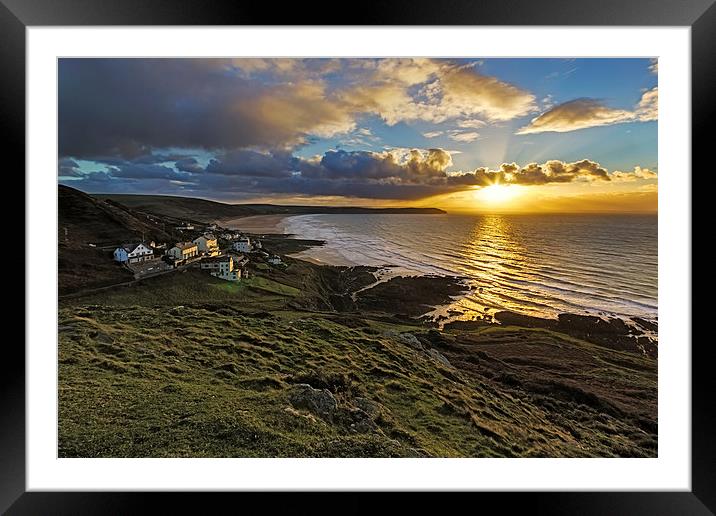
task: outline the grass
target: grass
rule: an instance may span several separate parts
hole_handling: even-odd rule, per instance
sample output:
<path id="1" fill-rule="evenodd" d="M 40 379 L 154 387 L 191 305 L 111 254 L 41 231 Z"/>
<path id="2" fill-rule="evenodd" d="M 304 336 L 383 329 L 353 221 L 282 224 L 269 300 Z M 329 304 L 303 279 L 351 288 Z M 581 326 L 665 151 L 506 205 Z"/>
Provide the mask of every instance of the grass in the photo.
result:
<path id="1" fill-rule="evenodd" d="M 295 297 L 300 295 L 301 291 L 297 288 L 266 278 L 256 276 L 245 281 L 245 285 L 251 288 L 257 289 L 271 293 L 284 296 Z"/>
<path id="2" fill-rule="evenodd" d="M 253 310 L 259 302 L 265 309 L 277 309 L 285 306 L 287 300 L 298 295 L 301 290 L 267 278 L 256 277 L 235 282 L 230 282 L 216 278 L 204 272 L 192 269 L 170 273 L 159 277 L 149 278 L 135 285 L 113 289 L 63 301 L 64 306 L 78 306 L 95 304 L 109 306 L 168 306 L 224 303 L 237 307 L 242 306 Z"/>
<path id="3" fill-rule="evenodd" d="M 402 342 L 395 330 L 411 329 L 366 321 L 364 325 L 350 329 L 331 317 L 284 311 L 256 316 L 228 307 L 72 306 L 59 309 L 59 454 L 63 457 L 646 456 L 655 445 L 651 436 L 637 425 L 625 422 L 599 406 L 554 399 L 551 406 L 531 393 L 507 388 L 487 375 L 488 370 L 473 371 L 459 362 L 474 354 L 475 347 L 506 349 L 524 339 L 513 329 L 448 335 L 452 343 L 446 349 L 439 348 L 457 367 L 450 367 Z M 339 403 L 335 421 L 326 421 L 289 401 L 290 387 L 297 383 L 329 388 Z M 635 388 L 655 382 L 654 372 L 633 370 L 634 365 L 646 366 L 640 356 L 625 366 L 602 362 L 608 376 Z M 562 350 L 576 349 L 581 353 L 600 353 L 592 345 L 537 331 L 531 338 Z M 380 408 L 371 431 L 356 432 L 354 419 L 360 400 L 369 400 Z M 251 290 L 242 286 L 211 287 L 235 296 Z M 472 355 L 458 354 L 459 345 L 473 349 Z M 589 371 L 571 370 L 569 376 Z M 516 369 L 504 360 L 505 368 Z"/>

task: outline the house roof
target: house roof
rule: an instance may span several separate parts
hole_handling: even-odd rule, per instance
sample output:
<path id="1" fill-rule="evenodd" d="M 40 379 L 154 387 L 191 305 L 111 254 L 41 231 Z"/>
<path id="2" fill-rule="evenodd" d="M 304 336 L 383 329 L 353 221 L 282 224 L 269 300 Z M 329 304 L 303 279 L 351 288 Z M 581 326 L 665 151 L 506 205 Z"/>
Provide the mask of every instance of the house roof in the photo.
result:
<path id="1" fill-rule="evenodd" d="M 128 253 L 132 253 L 139 245 L 144 245 L 147 249 L 151 250 L 151 247 L 143 243 L 144 242 L 141 242 L 137 243 L 125 243 L 120 246 L 121 248 L 125 249 Z"/>
<path id="2" fill-rule="evenodd" d="M 218 262 L 225 262 L 233 260 L 233 257 L 229 256 L 215 256 L 213 257 L 207 257 L 203 258 L 202 262 L 207 262 L 211 263 Z"/>
<path id="3" fill-rule="evenodd" d="M 174 246 L 182 250 L 184 250 L 189 249 L 196 246 L 197 245 L 193 242 L 179 242 Z"/>

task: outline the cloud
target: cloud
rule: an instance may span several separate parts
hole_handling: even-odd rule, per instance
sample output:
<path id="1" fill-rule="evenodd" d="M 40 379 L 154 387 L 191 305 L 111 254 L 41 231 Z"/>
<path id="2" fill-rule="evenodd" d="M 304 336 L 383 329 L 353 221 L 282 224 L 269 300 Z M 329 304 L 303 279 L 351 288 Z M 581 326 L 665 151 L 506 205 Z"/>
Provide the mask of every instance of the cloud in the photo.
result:
<path id="1" fill-rule="evenodd" d="M 183 180 L 189 177 L 187 174 L 170 167 L 162 165 L 137 163 L 131 162 L 126 162 L 116 166 L 112 165 L 107 167 L 112 177 L 117 178 L 144 179 L 156 179 Z"/>
<path id="2" fill-rule="evenodd" d="M 644 92 L 639 102 L 636 107 L 634 114 L 639 121 L 652 121 L 658 119 L 658 88 L 655 87 Z"/>
<path id="3" fill-rule="evenodd" d="M 177 59 L 61 59 L 59 66 L 59 148 L 61 156 L 84 158 L 113 155 L 130 158 L 151 153 L 153 149 L 176 147 L 181 148 L 225 149 L 255 146 L 270 148 L 285 147 L 300 144 L 310 135 L 330 136 L 351 130 L 355 126 L 354 115 L 346 104 L 332 98 L 323 81 L 299 78 L 295 81 L 262 82 L 226 72 L 231 60 Z"/>
<path id="4" fill-rule="evenodd" d="M 177 160 L 174 165 L 177 170 L 185 172 L 194 173 L 199 173 L 203 172 L 203 168 L 196 159 L 192 157 L 188 157 Z"/>
<path id="5" fill-rule="evenodd" d="M 490 121 L 508 120 L 535 110 L 534 96 L 523 89 L 493 77 L 477 73 L 472 66 L 458 65 L 449 60 L 417 59 L 87 59 L 63 58 L 59 62 L 59 148 L 61 156 L 82 159 L 115 156 L 131 159 L 165 148 L 188 148 L 212 151 L 242 148 L 291 149 L 302 145 L 312 138 L 327 138 L 350 133 L 356 129 L 360 117 L 376 115 L 390 125 L 418 120 L 438 122 L 463 117 L 462 124 L 478 124 L 477 117 Z M 339 71 L 341 80 L 328 80 Z"/>
<path id="6" fill-rule="evenodd" d="M 320 160 L 301 164 L 300 170 L 302 177 L 330 179 L 343 178 L 354 178 L 361 181 L 375 181 L 385 184 L 389 183 L 394 184 L 430 184 L 436 180 L 440 181 L 444 178 L 446 169 L 453 164 L 450 153 L 442 149 L 430 149 L 426 150 L 412 149 L 394 149 L 382 152 L 360 151 L 349 152 L 341 150 L 326 152 Z"/>
<path id="7" fill-rule="evenodd" d="M 443 98 L 441 103 L 446 111 L 451 114 L 475 115 L 482 116 L 491 121 L 501 121 L 508 120 L 525 115 L 535 110 L 535 96 L 523 89 L 493 77 L 479 74 L 468 68 L 462 67 L 447 72 L 442 78 L 441 83 Z"/>
<path id="8" fill-rule="evenodd" d="M 417 120 L 439 123 L 450 119 L 482 117 L 491 122 L 508 120 L 536 111 L 535 96 L 523 89 L 494 77 L 477 73 L 472 65 L 464 66 L 430 60 L 387 60 L 373 77 L 373 81 L 350 88 L 339 93 L 339 98 L 351 105 L 355 111 L 370 112 L 378 115 L 389 125 Z M 418 87 L 415 92 L 405 86 Z"/>
<path id="9" fill-rule="evenodd" d="M 627 110 L 610 108 L 598 99 L 582 98 L 569 101 L 552 108 L 533 119 L 528 125 L 519 129 L 515 134 L 529 134 L 549 131 L 554 132 L 565 132 L 594 127 L 629 122 L 658 120 L 658 88 L 654 87 L 644 93 L 633 110 Z"/>
<path id="10" fill-rule="evenodd" d="M 469 119 L 465 120 L 461 120 L 457 122 L 457 126 L 461 128 L 479 128 L 483 127 L 487 125 L 484 121 L 477 119 Z"/>
<path id="11" fill-rule="evenodd" d="M 108 159 L 103 171 L 65 178 L 67 184 L 92 192 L 160 193 L 228 199 L 253 198 L 262 195 L 307 195 L 405 200 L 410 200 L 495 184 L 540 185 L 580 182 L 643 181 L 656 178 L 656 172 L 636 166 L 633 172 L 609 171 L 598 163 L 587 159 L 571 162 L 552 160 L 540 164 L 532 162 L 521 167 L 515 163 L 504 163 L 495 170 L 483 167 L 468 171 L 448 171 L 453 165 L 451 151 L 439 148 L 421 149 L 393 148 L 378 152 L 364 151 L 331 150 L 311 157 L 299 157 L 286 150 L 256 151 L 243 149 L 217 154 L 203 169 L 195 158 L 184 158 L 171 164 L 151 163 L 152 159 L 145 156 L 132 160 Z M 72 165 L 63 160 L 65 166 Z"/>
<path id="12" fill-rule="evenodd" d="M 205 172 L 209 174 L 217 174 L 231 176 L 285 178 L 292 176 L 292 171 L 297 170 L 298 160 L 290 152 L 282 151 L 263 152 L 241 149 L 219 155 L 208 163 Z"/>
<path id="13" fill-rule="evenodd" d="M 647 168 L 643 168 L 636 166 L 632 172 L 615 171 L 611 173 L 611 177 L 615 180 L 620 181 L 633 181 L 640 180 L 656 179 L 658 176 L 657 172 L 651 170 Z"/>
<path id="14" fill-rule="evenodd" d="M 437 137 L 443 134 L 445 132 L 443 131 L 432 131 L 428 132 L 422 133 L 423 137 L 428 138 L 428 139 Z"/>
<path id="15" fill-rule="evenodd" d="M 580 98 L 559 105 L 533 119 L 530 124 L 518 130 L 516 134 L 528 134 L 548 131 L 559 132 L 566 132 L 586 128 L 623 122 L 632 119 L 632 114 L 628 111 L 608 108 L 596 99 Z"/>
<path id="16" fill-rule="evenodd" d="M 649 67 L 649 71 L 653 73 L 658 75 L 658 58 L 652 58 L 650 61 Z"/>
<path id="17" fill-rule="evenodd" d="M 449 137 L 451 139 L 455 141 L 465 143 L 472 142 L 478 139 L 480 135 L 478 132 L 472 131 L 451 131 Z"/>
<path id="18" fill-rule="evenodd" d="M 484 167 L 478 168 L 471 172 L 467 172 L 450 175 L 448 179 L 448 183 L 463 185 L 486 186 L 496 184 L 513 185 L 542 185 L 558 183 L 569 183 L 581 181 L 603 181 L 607 182 L 612 180 L 612 175 L 598 163 L 586 159 L 569 163 L 557 160 L 551 160 L 542 164 L 530 163 L 521 167 L 514 163 L 503 163 L 496 171 Z"/>
<path id="19" fill-rule="evenodd" d="M 75 161 L 69 158 L 62 158 L 58 160 L 58 176 L 63 177 L 82 177 L 80 170 L 79 164 Z"/>

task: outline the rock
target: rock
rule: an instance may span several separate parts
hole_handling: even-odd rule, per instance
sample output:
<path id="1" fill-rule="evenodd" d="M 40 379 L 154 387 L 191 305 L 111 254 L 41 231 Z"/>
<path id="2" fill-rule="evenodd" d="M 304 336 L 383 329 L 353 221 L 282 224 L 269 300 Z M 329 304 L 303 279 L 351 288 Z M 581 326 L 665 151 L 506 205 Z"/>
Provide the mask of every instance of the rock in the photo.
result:
<path id="1" fill-rule="evenodd" d="M 383 406 L 379 403 L 369 399 L 361 397 L 357 397 L 354 401 L 356 407 L 363 411 L 370 417 L 374 419 L 382 412 Z"/>
<path id="2" fill-rule="evenodd" d="M 410 333 L 402 333 L 397 335 L 398 340 L 403 343 L 414 349 L 421 350 L 424 348 L 416 336 Z"/>
<path id="3" fill-rule="evenodd" d="M 434 359 L 446 366 L 451 368 L 453 367 L 451 363 L 449 362 L 447 358 L 435 349 L 430 349 L 425 352 Z"/>
<path id="4" fill-rule="evenodd" d="M 476 318 L 472 320 L 458 320 L 445 324 L 443 328 L 446 330 L 458 330 L 469 331 L 481 328 L 486 326 L 490 326 L 492 324 L 490 322 L 483 319 Z"/>
<path id="5" fill-rule="evenodd" d="M 658 324 L 644 319 L 639 317 L 632 317 L 632 320 L 636 323 L 643 328 L 647 330 L 654 331 L 654 332 L 658 331 Z"/>
<path id="6" fill-rule="evenodd" d="M 291 404 L 296 408 L 306 409 L 324 419 L 332 420 L 333 415 L 337 408 L 337 401 L 331 392 L 327 389 L 315 389 L 307 384 L 296 384 L 291 387 L 289 392 L 288 399 Z"/>
<path id="7" fill-rule="evenodd" d="M 350 412 L 349 416 L 351 421 L 350 428 L 359 433 L 366 433 L 374 431 L 378 428 L 376 424 L 368 414 L 359 408 L 353 408 Z"/>
<path id="8" fill-rule="evenodd" d="M 503 325 L 509 326 L 509 325 L 533 328 L 553 328 L 557 325 L 557 321 L 553 320 L 530 316 L 508 311 L 499 311 L 494 314 L 494 319 Z M 560 317 L 561 322 L 561 315 L 565 315 L 569 316 L 570 314 L 561 314 Z"/>

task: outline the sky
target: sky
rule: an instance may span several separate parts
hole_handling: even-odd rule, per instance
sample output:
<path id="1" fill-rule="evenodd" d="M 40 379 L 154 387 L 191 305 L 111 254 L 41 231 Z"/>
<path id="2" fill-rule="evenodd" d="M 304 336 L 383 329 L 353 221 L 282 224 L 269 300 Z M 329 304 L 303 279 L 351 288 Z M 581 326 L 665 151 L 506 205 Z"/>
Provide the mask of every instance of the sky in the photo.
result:
<path id="1" fill-rule="evenodd" d="M 232 202 L 382 206 L 434 206 L 452 211 L 503 212 L 655 212 L 657 208 L 657 144 L 658 62 L 653 59 L 543 59 L 323 58 L 161 59 L 59 59 L 59 145 L 58 168 L 59 182 L 90 193 L 131 193 L 176 195 Z"/>

